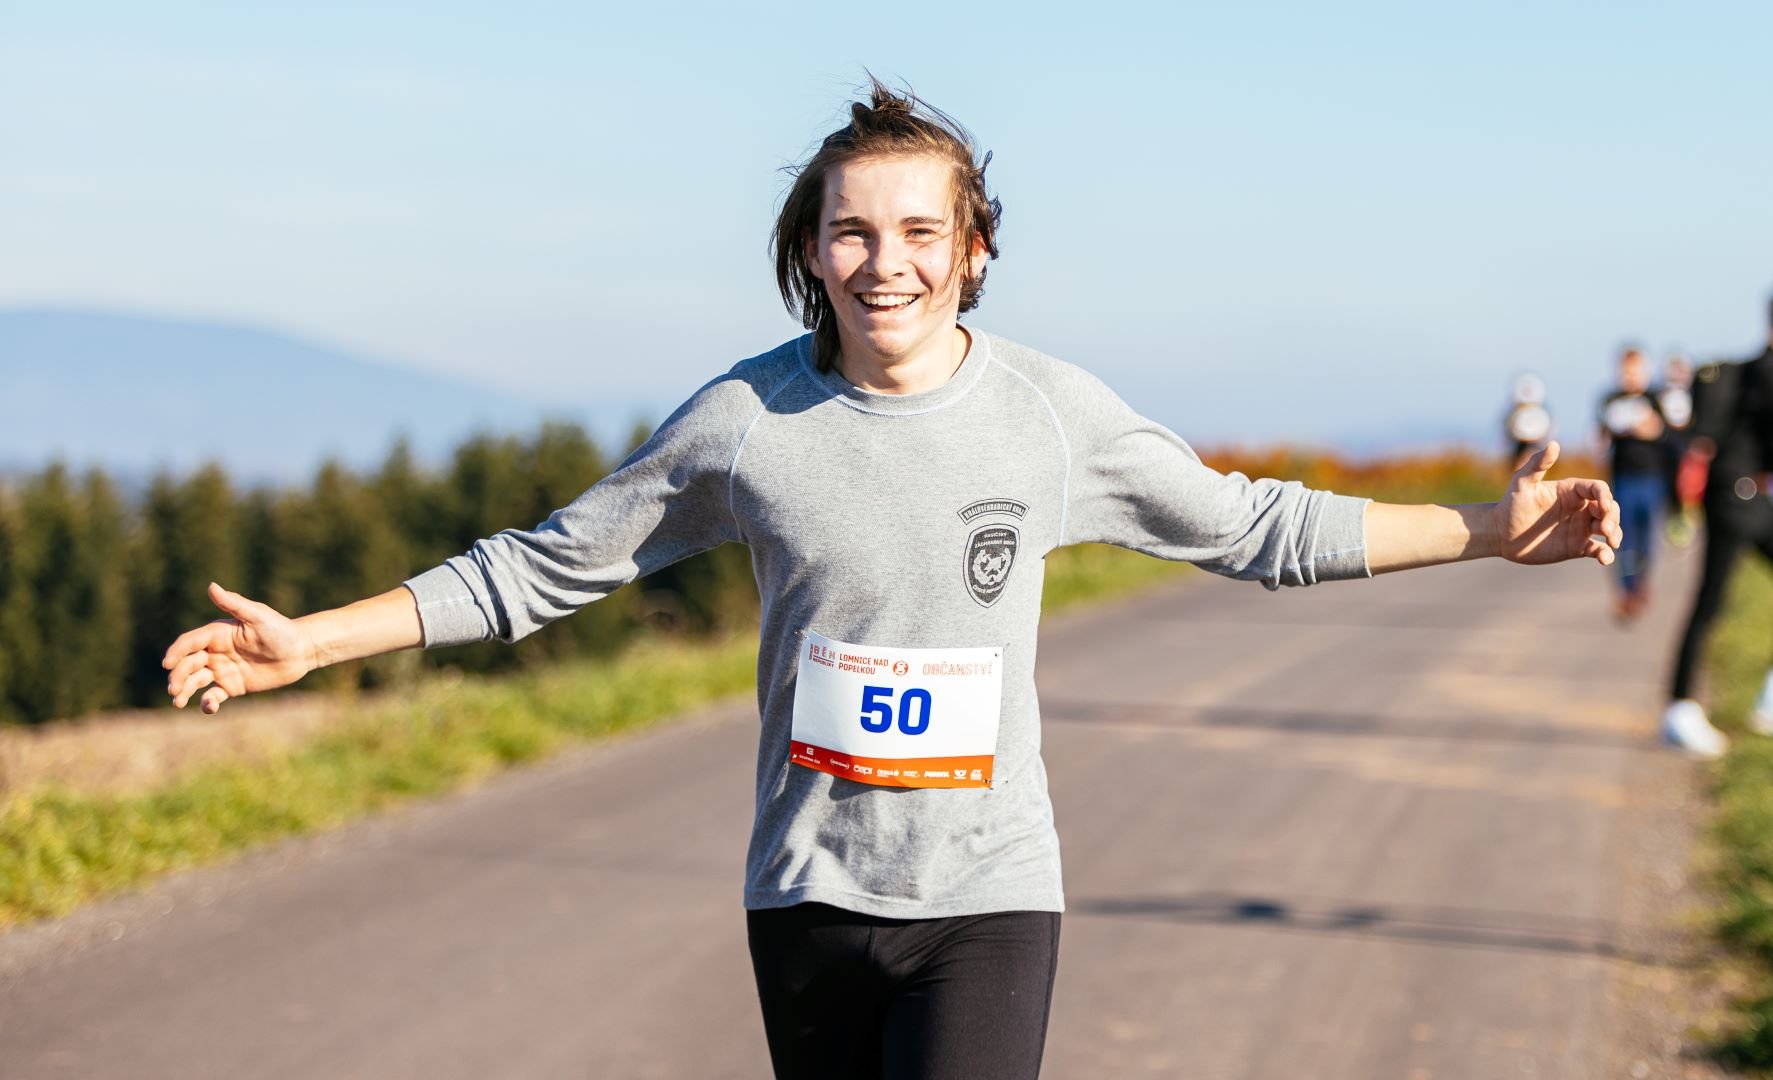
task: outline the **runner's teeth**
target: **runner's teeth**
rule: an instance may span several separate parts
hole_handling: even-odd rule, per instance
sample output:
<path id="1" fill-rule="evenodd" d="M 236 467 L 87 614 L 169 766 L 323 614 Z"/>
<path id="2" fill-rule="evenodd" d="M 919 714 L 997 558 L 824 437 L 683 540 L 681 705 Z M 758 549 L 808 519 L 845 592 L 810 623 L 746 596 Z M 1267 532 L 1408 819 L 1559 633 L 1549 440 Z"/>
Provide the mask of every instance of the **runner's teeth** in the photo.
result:
<path id="1" fill-rule="evenodd" d="M 858 294 L 866 306 L 884 308 L 901 307 L 906 306 L 916 299 L 915 295 L 899 294 Z"/>

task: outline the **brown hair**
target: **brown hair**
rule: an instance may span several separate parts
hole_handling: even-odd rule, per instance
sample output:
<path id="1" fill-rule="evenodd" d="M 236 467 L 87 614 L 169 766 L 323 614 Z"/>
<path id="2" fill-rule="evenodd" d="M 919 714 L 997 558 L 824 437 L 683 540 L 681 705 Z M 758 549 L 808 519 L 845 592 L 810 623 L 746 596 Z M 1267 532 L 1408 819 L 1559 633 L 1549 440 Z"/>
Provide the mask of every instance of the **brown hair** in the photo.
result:
<path id="1" fill-rule="evenodd" d="M 952 165 L 956 253 L 953 273 L 963 273 L 967 257 L 977 243 L 991 259 L 999 255 L 996 235 L 1002 212 L 1001 203 L 987 192 L 983 176 L 992 154 L 980 156 L 973 138 L 957 121 L 908 92 L 900 95 L 870 74 L 869 103 L 852 102 L 849 124 L 827 135 L 809 161 L 787 169 L 795 178 L 787 193 L 771 236 L 778 286 L 786 306 L 814 335 L 816 364 L 821 371 L 831 369 L 840 351 L 835 311 L 822 281 L 813 274 L 806 255 L 807 242 L 817 236 L 827 174 L 837 166 L 868 158 L 928 155 Z M 976 275 L 962 277 L 959 311 L 973 311 L 983 294 L 986 271 L 982 265 Z"/>

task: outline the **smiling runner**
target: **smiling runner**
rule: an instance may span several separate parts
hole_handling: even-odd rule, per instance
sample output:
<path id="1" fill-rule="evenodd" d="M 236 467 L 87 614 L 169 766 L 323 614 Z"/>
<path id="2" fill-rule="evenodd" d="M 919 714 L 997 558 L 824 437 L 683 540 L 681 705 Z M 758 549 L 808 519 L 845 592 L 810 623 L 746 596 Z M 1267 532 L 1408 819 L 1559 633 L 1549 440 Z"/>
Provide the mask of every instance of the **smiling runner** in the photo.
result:
<path id="1" fill-rule="evenodd" d="M 1545 481 L 1555 443 L 1532 456 L 1496 505 L 1396 507 L 1207 469 L 1180 437 L 1139 415 L 1088 372 L 957 320 L 978 305 L 1001 216 L 972 140 L 949 118 L 878 83 L 797 174 L 774 231 L 776 275 L 785 300 L 811 332 L 738 364 L 696 392 L 619 469 L 532 530 L 504 531 L 382 596 L 295 620 L 212 585 L 212 597 L 234 620 L 185 633 L 166 653 L 170 691 L 182 707 L 195 693 L 212 712 L 228 697 L 285 685 L 318 666 L 398 648 L 518 639 L 645 574 L 727 541 L 750 545 L 762 603 L 755 816 L 744 885 L 752 957 L 771 1054 L 778 1077 L 1029 1078 L 1038 1074 L 1054 978 L 1062 897 L 1059 853 L 1043 766 L 1033 668 L 1045 555 L 1064 544 L 1111 543 L 1278 588 L 1495 554 L 1530 563 L 1589 557 L 1608 563 L 1619 540 L 1616 506 L 1600 481 Z"/>

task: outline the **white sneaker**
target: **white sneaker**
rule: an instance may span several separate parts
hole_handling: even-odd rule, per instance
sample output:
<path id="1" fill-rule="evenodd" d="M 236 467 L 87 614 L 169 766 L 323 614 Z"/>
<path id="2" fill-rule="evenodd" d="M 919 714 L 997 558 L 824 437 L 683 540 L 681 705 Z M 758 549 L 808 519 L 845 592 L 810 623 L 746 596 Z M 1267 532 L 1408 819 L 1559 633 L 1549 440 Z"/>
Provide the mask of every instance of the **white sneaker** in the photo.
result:
<path id="1" fill-rule="evenodd" d="M 1773 669 L 1770 669 L 1767 675 L 1760 693 L 1754 705 L 1749 718 L 1749 726 L 1759 734 L 1773 735 Z"/>
<path id="2" fill-rule="evenodd" d="M 1728 738 L 1710 723 L 1702 706 L 1693 699 L 1680 699 L 1671 703 L 1663 715 L 1662 734 L 1665 741 L 1694 757 L 1709 759 L 1721 758 L 1728 746 Z"/>

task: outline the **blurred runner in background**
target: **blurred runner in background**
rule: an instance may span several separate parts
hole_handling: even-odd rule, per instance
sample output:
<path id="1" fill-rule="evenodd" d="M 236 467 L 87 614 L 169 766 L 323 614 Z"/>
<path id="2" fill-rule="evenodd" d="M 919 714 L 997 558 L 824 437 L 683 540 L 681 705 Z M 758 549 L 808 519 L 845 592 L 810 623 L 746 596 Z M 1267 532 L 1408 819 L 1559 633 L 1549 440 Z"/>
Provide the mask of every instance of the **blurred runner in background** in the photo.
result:
<path id="1" fill-rule="evenodd" d="M 1539 376 L 1530 372 L 1517 375 L 1513 390 L 1513 403 L 1504 420 L 1504 433 L 1511 447 L 1509 466 L 1511 471 L 1519 468 L 1526 458 L 1545 445 L 1551 437 L 1553 426 L 1551 415 L 1544 404 L 1545 384 Z"/>
<path id="2" fill-rule="evenodd" d="M 1682 433 L 1690 426 L 1693 410 L 1691 388 L 1693 373 L 1691 362 L 1687 356 L 1677 352 L 1670 354 L 1665 362 L 1662 382 L 1656 394 L 1664 419 L 1671 430 Z"/>
<path id="3" fill-rule="evenodd" d="M 1682 353 L 1670 353 L 1664 364 L 1662 383 L 1655 395 L 1669 429 L 1669 456 L 1672 464 L 1669 470 L 1668 501 L 1669 518 L 1666 536 L 1672 546 L 1683 548 L 1689 546 L 1697 533 L 1700 513 L 1697 500 L 1686 502 L 1680 497 L 1679 465 L 1687 445 L 1687 431 L 1691 422 L 1693 409 L 1691 388 L 1693 371 L 1689 358 Z"/>
<path id="4" fill-rule="evenodd" d="M 1647 573 L 1652 563 L 1660 508 L 1666 498 L 1672 463 L 1668 456 L 1668 427 L 1656 396 L 1650 393 L 1651 368 L 1641 348 L 1626 346 L 1619 357 L 1618 386 L 1602 400 L 1599 411 L 1600 435 L 1610 451 L 1613 490 L 1619 503 L 1625 537 L 1616 563 L 1619 588 L 1615 603 L 1615 615 L 1625 621 L 1642 613 L 1648 601 Z"/>
<path id="5" fill-rule="evenodd" d="M 1740 551 L 1751 546 L 1773 562 L 1773 503 L 1768 496 L 1768 470 L 1773 467 L 1773 307 L 1770 303 L 1768 346 L 1757 356 L 1735 363 L 1710 364 L 1701 369 L 1692 390 L 1694 411 L 1689 444 L 1680 472 L 1683 499 L 1703 504 L 1706 540 L 1702 577 L 1681 643 L 1663 729 L 1666 740 L 1700 756 L 1717 756 L 1725 750 L 1727 740 L 1712 725 L 1693 692 L 1695 669 L 1712 621 L 1721 606 Z M 1771 672 L 1750 719 L 1752 729 L 1764 734 L 1773 733 L 1773 676 Z"/>

